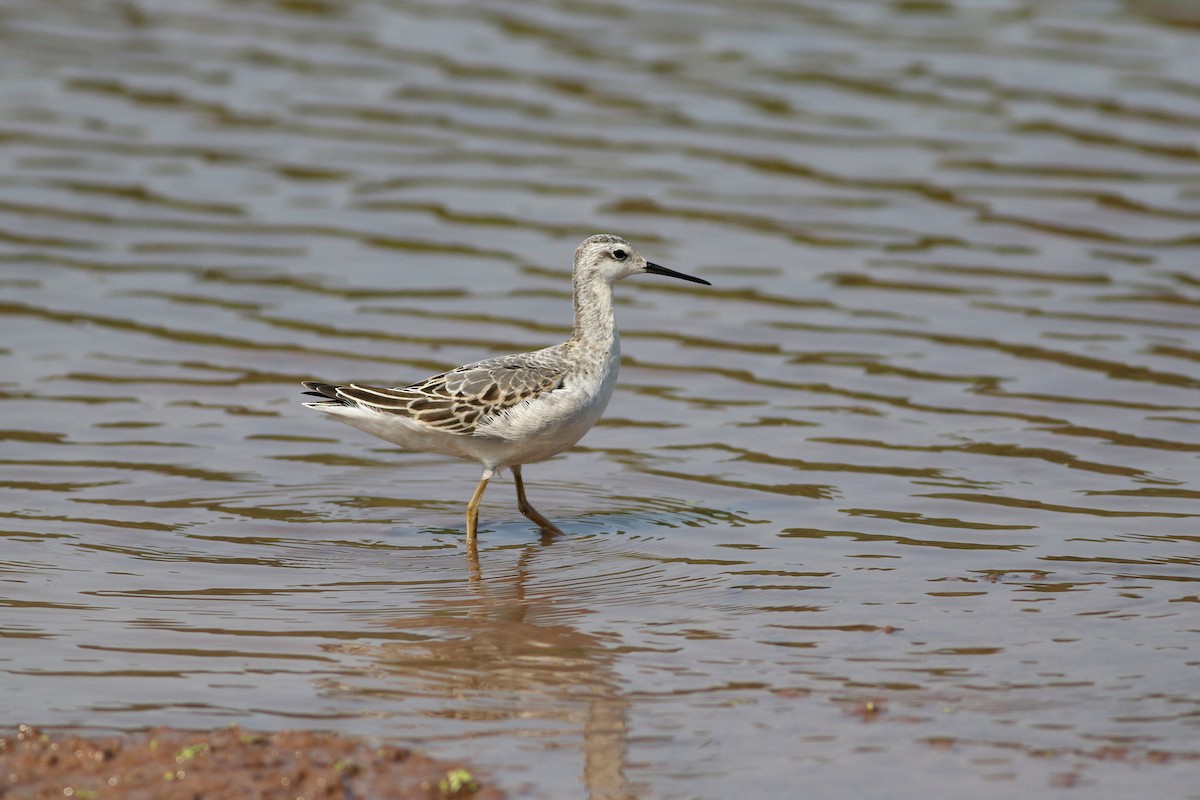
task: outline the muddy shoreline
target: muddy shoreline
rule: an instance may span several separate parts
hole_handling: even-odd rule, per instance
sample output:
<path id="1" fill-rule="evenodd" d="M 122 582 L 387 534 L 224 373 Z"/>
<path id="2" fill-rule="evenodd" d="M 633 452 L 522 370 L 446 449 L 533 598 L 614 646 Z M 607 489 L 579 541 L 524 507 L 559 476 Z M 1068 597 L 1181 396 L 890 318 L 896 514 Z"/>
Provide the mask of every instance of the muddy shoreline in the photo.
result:
<path id="1" fill-rule="evenodd" d="M 149 800 L 153 798 L 198 800 L 249 797 L 266 800 L 374 800 L 472 798 L 479 800 L 502 800 L 504 795 L 462 764 L 437 760 L 409 749 L 374 740 L 313 731 L 287 730 L 272 733 L 246 730 L 236 726 L 208 731 L 189 731 L 165 728 L 108 736 L 85 736 L 43 731 L 27 724 L 5 731 L 0 743 L 0 798 L 7 800 L 41 800 L 51 798 Z"/>

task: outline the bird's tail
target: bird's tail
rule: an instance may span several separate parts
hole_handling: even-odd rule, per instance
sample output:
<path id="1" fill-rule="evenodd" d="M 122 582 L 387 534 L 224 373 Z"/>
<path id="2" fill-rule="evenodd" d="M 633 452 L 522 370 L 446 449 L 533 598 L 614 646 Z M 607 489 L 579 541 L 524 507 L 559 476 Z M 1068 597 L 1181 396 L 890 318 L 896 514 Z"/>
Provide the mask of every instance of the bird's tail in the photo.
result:
<path id="1" fill-rule="evenodd" d="M 317 381 L 303 381 L 302 384 L 308 390 L 302 394 L 320 398 L 326 402 L 318 403 L 306 403 L 305 405 L 312 407 L 335 404 L 340 405 L 349 405 L 344 398 L 339 397 L 337 392 L 340 386 L 335 384 L 325 383 Z"/>

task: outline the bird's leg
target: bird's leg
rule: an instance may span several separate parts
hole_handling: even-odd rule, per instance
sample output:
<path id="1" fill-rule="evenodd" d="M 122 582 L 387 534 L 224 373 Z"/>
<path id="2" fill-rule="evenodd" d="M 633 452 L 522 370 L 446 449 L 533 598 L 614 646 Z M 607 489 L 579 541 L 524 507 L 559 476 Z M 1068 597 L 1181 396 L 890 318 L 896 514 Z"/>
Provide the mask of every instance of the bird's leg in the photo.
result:
<path id="1" fill-rule="evenodd" d="M 468 539 L 466 552 L 468 564 L 468 579 L 473 588 L 482 588 L 482 575 L 476 539 Z"/>
<path id="2" fill-rule="evenodd" d="M 478 508 L 487 485 L 494 472 L 491 468 L 485 468 L 480 481 L 468 504 L 466 513 L 468 545 L 473 547 L 476 542 L 477 532 Z"/>
<path id="3" fill-rule="evenodd" d="M 562 531 L 539 512 L 529 503 L 526 497 L 521 472 L 520 465 L 512 465 L 511 469 L 516 487 L 519 509 L 523 515 L 538 524 L 543 532 L 561 535 Z"/>

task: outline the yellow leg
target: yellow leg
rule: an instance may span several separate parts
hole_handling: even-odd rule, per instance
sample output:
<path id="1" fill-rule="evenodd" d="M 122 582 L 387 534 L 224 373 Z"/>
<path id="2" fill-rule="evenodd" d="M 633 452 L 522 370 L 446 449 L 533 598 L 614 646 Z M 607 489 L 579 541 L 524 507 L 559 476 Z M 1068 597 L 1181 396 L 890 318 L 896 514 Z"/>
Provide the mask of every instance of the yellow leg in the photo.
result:
<path id="1" fill-rule="evenodd" d="M 520 465 L 515 465 L 511 467 L 516 487 L 518 499 L 518 507 L 522 514 L 539 525 L 544 532 L 555 534 L 562 534 L 561 530 L 535 509 L 531 505 L 526 498 Z"/>
<path id="2" fill-rule="evenodd" d="M 468 544 L 471 547 L 475 546 L 477 534 L 478 508 L 489 480 L 493 474 L 492 469 L 485 469 L 479 483 L 468 504 L 466 513 Z"/>

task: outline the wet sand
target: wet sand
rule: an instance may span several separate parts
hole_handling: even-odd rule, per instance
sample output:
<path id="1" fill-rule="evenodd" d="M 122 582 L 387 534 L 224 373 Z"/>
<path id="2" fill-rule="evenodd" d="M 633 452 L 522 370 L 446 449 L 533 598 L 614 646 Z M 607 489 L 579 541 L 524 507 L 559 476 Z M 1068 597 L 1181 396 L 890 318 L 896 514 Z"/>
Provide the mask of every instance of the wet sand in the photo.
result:
<path id="1" fill-rule="evenodd" d="M 23 724 L 0 740 L 0 797 L 24 800 L 51 798 L 120 798 L 127 800 L 186 798 L 193 800 L 251 797 L 263 800 L 317 800 L 321 798 L 385 800 L 419 798 L 472 798 L 498 800 L 505 796 L 459 764 L 439 761 L 410 750 L 366 739 L 309 731 L 253 732 L 236 727 L 207 731 L 185 731 L 162 727 L 135 734 L 95 737 L 47 733 Z"/>

